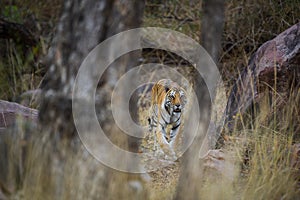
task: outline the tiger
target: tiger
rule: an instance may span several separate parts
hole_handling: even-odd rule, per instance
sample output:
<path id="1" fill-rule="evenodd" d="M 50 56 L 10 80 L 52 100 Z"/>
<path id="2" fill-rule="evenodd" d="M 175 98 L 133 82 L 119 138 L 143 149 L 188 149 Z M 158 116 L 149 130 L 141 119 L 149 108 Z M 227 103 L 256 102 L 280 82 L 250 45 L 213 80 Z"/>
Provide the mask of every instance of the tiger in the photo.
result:
<path id="1" fill-rule="evenodd" d="M 177 157 L 176 152 L 176 148 L 178 147 L 182 132 L 182 120 L 184 107 L 186 103 L 186 93 L 184 89 L 180 87 L 177 83 L 169 79 L 162 79 L 153 85 L 151 93 L 151 104 L 149 116 L 148 120 L 149 124 L 149 131 L 154 131 L 157 142 L 165 154 L 173 158 Z"/>

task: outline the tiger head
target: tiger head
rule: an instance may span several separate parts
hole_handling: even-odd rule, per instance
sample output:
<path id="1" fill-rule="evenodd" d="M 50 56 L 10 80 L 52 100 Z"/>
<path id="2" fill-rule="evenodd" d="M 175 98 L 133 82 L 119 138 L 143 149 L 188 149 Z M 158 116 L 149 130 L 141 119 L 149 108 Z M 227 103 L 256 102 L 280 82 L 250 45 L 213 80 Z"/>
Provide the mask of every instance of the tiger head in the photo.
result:
<path id="1" fill-rule="evenodd" d="M 174 115 L 180 116 L 181 113 L 186 103 L 186 95 L 184 89 L 180 87 L 177 83 L 169 79 L 162 79 L 156 83 L 152 89 L 152 103 L 155 104 L 159 105 L 159 107 L 167 112 L 167 114 L 171 116 Z"/>
<path id="2" fill-rule="evenodd" d="M 185 93 L 183 89 L 175 87 L 171 88 L 166 87 L 165 89 L 166 91 L 164 106 L 166 110 L 170 115 L 175 114 L 180 114 L 182 111 L 186 102 L 185 95 Z"/>

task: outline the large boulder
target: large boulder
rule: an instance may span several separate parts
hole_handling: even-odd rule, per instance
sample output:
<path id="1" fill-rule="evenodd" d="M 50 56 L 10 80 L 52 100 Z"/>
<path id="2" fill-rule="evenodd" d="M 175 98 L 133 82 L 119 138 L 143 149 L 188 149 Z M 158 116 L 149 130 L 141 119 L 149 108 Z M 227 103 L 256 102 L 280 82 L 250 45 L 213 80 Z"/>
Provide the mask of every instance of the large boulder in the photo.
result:
<path id="1" fill-rule="evenodd" d="M 299 86 L 300 74 L 300 23 L 298 23 L 283 32 L 273 39 L 263 44 L 251 58 L 248 65 L 237 81 L 230 94 L 227 104 L 225 120 L 226 127 L 232 130 L 234 122 L 234 118 L 238 113 L 243 114 L 255 102 L 266 87 L 273 88 L 274 90 L 276 82 L 276 92 L 285 92 L 287 93 L 292 89 Z"/>

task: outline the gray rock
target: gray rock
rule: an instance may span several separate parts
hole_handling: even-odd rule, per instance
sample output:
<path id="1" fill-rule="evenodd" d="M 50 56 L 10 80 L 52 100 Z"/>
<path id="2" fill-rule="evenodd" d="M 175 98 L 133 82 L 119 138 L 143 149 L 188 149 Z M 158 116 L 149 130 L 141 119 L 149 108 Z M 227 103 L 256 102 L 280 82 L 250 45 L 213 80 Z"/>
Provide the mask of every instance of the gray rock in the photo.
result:
<path id="1" fill-rule="evenodd" d="M 295 87 L 299 86 L 300 74 L 300 23 L 297 23 L 288 29 L 278 35 L 278 36 L 262 45 L 251 58 L 248 65 L 242 73 L 232 90 L 228 99 L 225 117 L 225 122 L 230 131 L 234 127 L 232 122 L 235 115 L 239 113 L 243 114 L 258 98 L 260 92 L 264 91 L 264 87 L 274 87 L 274 83 L 276 82 L 276 86 L 277 92 L 289 92 L 293 85 L 292 83 L 296 83 Z"/>
<path id="2" fill-rule="evenodd" d="M 38 110 L 29 108 L 16 103 L 0 100 L 0 130 L 5 130 L 5 129 L 14 125 L 17 119 L 19 120 L 30 121 L 34 123 L 37 123 L 38 119 Z"/>

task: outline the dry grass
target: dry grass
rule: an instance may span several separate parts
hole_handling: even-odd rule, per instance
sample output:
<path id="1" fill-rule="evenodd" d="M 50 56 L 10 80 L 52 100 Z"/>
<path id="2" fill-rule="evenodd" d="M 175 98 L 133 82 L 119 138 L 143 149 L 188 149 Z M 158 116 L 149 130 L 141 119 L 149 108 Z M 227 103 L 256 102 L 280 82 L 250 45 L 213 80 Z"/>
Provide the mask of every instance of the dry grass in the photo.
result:
<path id="1" fill-rule="evenodd" d="M 152 180 L 144 184 L 139 178 L 133 180 L 127 175 L 107 168 L 96 161 L 82 148 L 70 148 L 71 144 L 63 142 L 57 146 L 53 145 L 46 134 L 30 131 L 32 135 L 31 140 L 24 144 L 24 131 L 20 127 L 16 133 L 17 137 L 7 142 L 10 152 L 8 159 L 9 173 L 9 180 L 8 189 L 12 191 L 11 199 L 120 199 L 144 198 L 145 193 L 141 193 L 136 187 L 131 187 L 129 183 L 137 183 L 137 187 L 144 185 L 150 199 L 172 199 L 175 193 L 179 174 L 178 165 L 165 168 L 150 174 Z M 299 172 L 291 166 L 291 150 L 293 145 L 300 142 L 299 128 L 300 120 L 299 107 L 300 97 L 299 88 L 289 95 L 282 105 L 260 105 L 260 112 L 254 121 L 243 121 L 242 128 L 234 131 L 233 136 L 237 138 L 241 138 L 247 143 L 230 143 L 226 148 L 234 149 L 238 158 L 241 170 L 239 174 L 233 181 L 229 181 L 219 176 L 199 187 L 199 193 L 203 199 L 296 199 L 300 196 L 299 183 Z M 227 4 L 225 31 L 223 37 L 223 51 L 221 59 L 221 72 L 229 92 L 240 70 L 246 66 L 250 56 L 262 43 L 272 38 L 291 25 L 299 21 L 299 11 L 300 3 L 296 0 L 281 1 L 247 0 L 229 0 Z M 169 28 L 180 31 L 199 41 L 200 31 L 201 7 L 198 3 L 191 8 L 188 1 L 168 0 L 163 2 L 159 1 L 147 2 L 144 26 L 157 26 Z M 19 53 L 14 44 L 9 43 L 7 47 L 9 54 L 0 65 L 1 76 L 0 81 L 1 99 L 16 99 L 23 91 L 38 88 L 38 77 L 31 71 L 24 73 L 30 66 L 28 61 L 20 59 Z M 39 8 L 39 3 L 33 4 L 26 1 L 29 7 L 33 6 L 32 12 L 44 21 L 49 20 L 50 16 L 43 15 Z M 45 6 L 51 13 L 56 11 L 52 6 Z M 28 79 L 24 79 L 24 74 L 29 74 Z M 26 161 L 23 162 L 24 151 L 26 155 Z M 52 24 L 56 19 L 50 19 Z"/>
<path id="2" fill-rule="evenodd" d="M 77 145 L 64 142 L 54 145 L 46 134 L 35 133 L 24 146 L 20 145 L 23 141 L 22 137 L 24 133 L 21 128 L 16 138 L 9 142 L 11 156 L 9 160 L 11 185 L 17 186 L 17 193 L 11 195 L 12 199 L 51 199 L 55 198 L 66 199 L 120 199 L 131 199 L 135 197 L 144 197 L 145 193 L 140 193 L 130 186 L 131 182 L 143 185 L 145 191 L 151 199 L 172 199 L 176 193 L 176 186 L 178 182 L 180 162 L 150 173 L 151 181 L 144 183 L 138 178 L 136 180 L 128 179 L 127 175 L 105 167 L 88 154 L 84 148 L 71 148 Z M 202 198 L 208 199 L 296 199 L 300 194 L 298 183 L 300 172 L 291 166 L 291 150 L 294 143 L 299 141 L 299 133 L 293 133 L 290 129 L 294 123 L 299 123 L 292 113 L 299 112 L 299 92 L 296 96 L 291 96 L 286 105 L 281 108 L 280 118 L 271 117 L 266 121 L 257 121 L 249 128 L 234 131 L 235 140 L 226 144 L 224 149 L 230 149 L 238 159 L 241 170 L 237 177 L 232 180 L 214 172 L 214 177 L 207 179 L 199 188 L 199 192 Z M 26 151 L 26 163 L 21 163 L 22 156 Z M 282 123 L 287 126 L 277 126 Z M 292 118 L 293 120 L 285 121 Z M 239 140 L 244 142 L 236 142 Z"/>
<path id="3" fill-rule="evenodd" d="M 22 24 L 31 32 L 39 43 L 37 46 L 30 47 L 12 40 L 0 39 L 0 71 L 1 75 L 0 82 L 0 99 L 15 101 L 18 101 L 21 94 L 26 91 L 38 88 L 41 80 L 46 70 L 41 61 L 46 54 L 55 31 L 55 27 L 59 16 L 61 4 L 61 0 L 49 1 L 51 0 L 41 1 L 32 0 L 28 1 L 22 1 L 18 0 L 16 1 L 6 0 L 0 8 L 0 16 L 9 21 Z"/>

